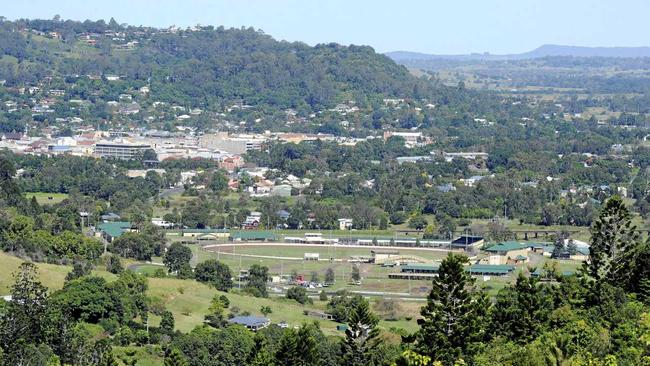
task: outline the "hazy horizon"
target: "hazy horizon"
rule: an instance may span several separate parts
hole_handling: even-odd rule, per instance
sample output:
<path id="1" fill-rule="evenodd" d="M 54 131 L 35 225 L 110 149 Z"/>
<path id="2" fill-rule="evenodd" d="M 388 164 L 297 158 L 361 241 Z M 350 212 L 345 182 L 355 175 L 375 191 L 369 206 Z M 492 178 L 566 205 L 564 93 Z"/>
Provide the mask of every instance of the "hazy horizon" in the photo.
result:
<path id="1" fill-rule="evenodd" d="M 118 0 L 102 3 L 74 0 L 53 2 L 44 0 L 35 0 L 23 3 L 13 2 L 5 5 L 2 15 L 10 19 L 27 18 L 49 19 L 58 14 L 62 18 L 82 21 L 115 18 L 118 22 L 138 26 L 167 27 L 173 25 L 184 27 L 198 24 L 231 27 L 253 27 L 261 30 L 277 39 L 304 42 L 311 45 L 332 42 L 372 46 L 377 52 L 406 51 L 433 54 L 467 54 L 471 53 L 512 54 L 530 51 L 545 44 L 592 47 L 637 47 L 650 46 L 645 36 L 650 30 L 650 25 L 643 19 L 650 11 L 650 3 L 638 0 L 595 2 L 579 0 L 568 3 L 557 0 L 523 2 L 512 0 L 470 1 L 462 0 L 454 3 L 406 1 L 395 7 L 395 2 L 381 1 L 359 1 L 350 3 L 339 0 L 334 0 L 323 3 L 308 3 L 296 0 L 284 0 L 272 2 L 248 0 L 234 2 L 197 0 L 177 1 L 132 1 Z"/>

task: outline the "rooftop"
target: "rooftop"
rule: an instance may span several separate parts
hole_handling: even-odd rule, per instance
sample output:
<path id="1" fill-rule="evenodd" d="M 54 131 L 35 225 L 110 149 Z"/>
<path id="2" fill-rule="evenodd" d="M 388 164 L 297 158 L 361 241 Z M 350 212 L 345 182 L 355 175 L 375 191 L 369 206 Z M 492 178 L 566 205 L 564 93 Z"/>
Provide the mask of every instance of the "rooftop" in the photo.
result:
<path id="1" fill-rule="evenodd" d="M 241 325 L 248 327 L 259 327 L 269 323 L 270 321 L 268 318 L 256 316 L 237 316 L 230 319 L 229 322 Z"/>
<path id="2" fill-rule="evenodd" d="M 439 264 L 408 264 L 400 266 L 403 272 L 416 270 L 417 271 L 428 271 L 437 272 L 439 268 Z"/>
<path id="3" fill-rule="evenodd" d="M 528 246 L 520 243 L 518 242 L 503 242 L 485 249 L 488 252 L 494 253 L 499 252 L 506 252 L 515 250 L 519 250 L 527 248 Z"/>
<path id="4" fill-rule="evenodd" d="M 123 233 L 131 228 L 131 222 L 117 221 L 115 222 L 108 222 L 102 223 L 97 226 L 100 231 L 102 231 L 108 235 L 115 238 L 120 237 Z"/>
<path id="5" fill-rule="evenodd" d="M 182 232 L 185 233 L 202 233 L 206 234 L 211 233 L 226 233 L 230 231 L 227 229 L 212 229 L 206 228 L 204 229 L 183 229 Z"/>
<path id="6" fill-rule="evenodd" d="M 480 241 L 484 239 L 483 237 L 479 236 L 463 235 L 458 238 L 453 240 L 451 244 L 472 244 Z"/>
<path id="7" fill-rule="evenodd" d="M 499 265 L 479 264 L 475 264 L 466 269 L 472 274 L 488 274 L 501 275 L 506 274 L 514 270 L 515 267 L 511 265 Z"/>
<path id="8" fill-rule="evenodd" d="M 251 240 L 276 240 L 277 236 L 271 232 L 265 231 L 237 231 L 239 232 L 232 233 L 231 236 L 232 239 Z"/>

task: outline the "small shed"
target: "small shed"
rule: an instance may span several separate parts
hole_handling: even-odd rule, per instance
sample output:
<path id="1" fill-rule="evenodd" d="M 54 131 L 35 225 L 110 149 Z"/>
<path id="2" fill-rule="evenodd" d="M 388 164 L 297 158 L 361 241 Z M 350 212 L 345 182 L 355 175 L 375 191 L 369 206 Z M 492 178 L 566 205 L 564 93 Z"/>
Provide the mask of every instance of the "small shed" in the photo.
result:
<path id="1" fill-rule="evenodd" d="M 334 318 L 331 314 L 323 312 L 317 311 L 308 310 L 304 310 L 304 315 L 308 316 L 325 320 L 331 320 Z"/>
<path id="2" fill-rule="evenodd" d="M 304 253 L 304 260 L 318 261 L 319 259 L 319 253 Z"/>

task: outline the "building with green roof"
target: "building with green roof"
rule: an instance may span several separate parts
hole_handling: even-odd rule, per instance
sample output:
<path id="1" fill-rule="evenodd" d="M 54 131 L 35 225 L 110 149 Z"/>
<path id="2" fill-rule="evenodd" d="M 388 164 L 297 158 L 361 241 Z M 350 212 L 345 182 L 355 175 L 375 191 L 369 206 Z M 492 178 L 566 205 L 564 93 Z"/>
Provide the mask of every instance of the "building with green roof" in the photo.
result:
<path id="1" fill-rule="evenodd" d="M 504 254 L 511 251 L 525 249 L 529 246 L 518 242 L 509 241 L 503 242 L 490 247 L 484 250 L 491 253 Z"/>
<path id="2" fill-rule="evenodd" d="M 102 237 L 109 242 L 113 242 L 113 240 L 120 237 L 126 232 L 132 231 L 132 226 L 130 222 L 120 221 L 116 221 L 114 222 L 105 222 L 97 225 L 97 229 L 98 229 Z"/>
<path id="3" fill-rule="evenodd" d="M 230 235 L 230 240 L 235 241 L 264 241 L 262 242 L 271 241 L 275 241 L 279 238 L 271 232 L 267 231 L 238 231 Z"/>
<path id="4" fill-rule="evenodd" d="M 488 263 L 492 265 L 513 264 L 526 260 L 528 255 L 530 249 L 530 245 L 512 241 L 505 242 L 501 242 L 484 250 L 489 254 Z M 521 259 L 525 257 L 526 259 Z"/>
<path id="5" fill-rule="evenodd" d="M 473 275 L 495 275 L 497 276 L 506 275 L 513 271 L 515 267 L 511 265 L 502 265 L 480 264 L 475 264 L 466 269 Z"/>
<path id="6" fill-rule="evenodd" d="M 407 264 L 401 266 L 401 272 L 406 273 L 437 273 L 439 269 L 439 265 L 437 264 Z"/>

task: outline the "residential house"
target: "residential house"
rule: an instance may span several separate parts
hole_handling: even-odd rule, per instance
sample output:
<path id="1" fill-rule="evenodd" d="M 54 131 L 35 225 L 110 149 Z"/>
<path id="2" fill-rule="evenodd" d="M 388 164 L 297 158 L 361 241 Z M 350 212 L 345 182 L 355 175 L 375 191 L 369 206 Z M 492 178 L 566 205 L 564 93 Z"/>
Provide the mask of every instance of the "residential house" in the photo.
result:
<path id="1" fill-rule="evenodd" d="M 448 184 L 440 185 L 436 186 L 436 189 L 440 192 L 446 193 L 454 191 L 456 191 L 456 187 L 451 183 L 446 183 Z"/>
<path id="2" fill-rule="evenodd" d="M 249 187 L 249 191 L 253 195 L 262 196 L 269 195 L 273 189 L 274 183 L 266 179 L 263 179 L 258 181 L 251 187 Z"/>
<path id="3" fill-rule="evenodd" d="M 462 158 L 468 160 L 476 160 L 478 159 L 483 160 L 487 160 L 488 156 L 488 153 L 480 152 L 446 152 L 445 151 L 444 156 L 445 161 L 450 162 L 454 159 L 457 158 Z"/>
<path id="4" fill-rule="evenodd" d="M 111 242 L 118 238 L 127 232 L 134 231 L 130 222 L 118 221 L 113 222 L 105 222 L 98 225 L 97 228 L 99 231 L 99 236 L 103 237 L 106 241 Z"/>
<path id="5" fill-rule="evenodd" d="M 270 325 L 270 321 L 267 317 L 249 316 L 237 316 L 228 320 L 229 323 L 241 325 L 253 331 L 257 331 L 267 327 Z"/>
<path id="6" fill-rule="evenodd" d="M 291 215 L 290 214 L 288 211 L 282 209 L 277 211 L 276 210 L 276 215 L 281 219 L 285 221 L 288 220 Z"/>
<path id="7" fill-rule="evenodd" d="M 405 157 L 397 157 L 396 160 L 400 165 L 404 163 L 415 163 L 423 161 L 429 161 L 433 160 L 433 156 L 409 156 Z"/>
<path id="8" fill-rule="evenodd" d="M 246 218 L 244 222 L 242 224 L 242 228 L 247 229 L 254 229 L 258 227 L 259 227 L 260 222 L 262 214 L 261 212 L 251 212 Z"/>
<path id="9" fill-rule="evenodd" d="M 464 185 L 468 187 L 474 187 L 478 182 L 484 178 L 484 176 L 472 176 L 472 177 L 464 179 L 460 179 L 460 180 L 463 184 Z"/>
<path id="10" fill-rule="evenodd" d="M 234 156 L 229 156 L 225 158 L 219 162 L 219 168 L 224 169 L 230 172 L 232 172 L 238 168 L 243 166 L 244 164 L 244 160 L 241 156 L 237 155 L 232 155 Z"/>

